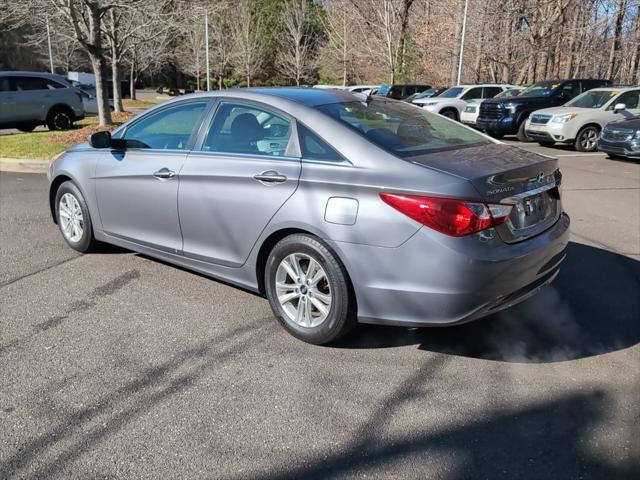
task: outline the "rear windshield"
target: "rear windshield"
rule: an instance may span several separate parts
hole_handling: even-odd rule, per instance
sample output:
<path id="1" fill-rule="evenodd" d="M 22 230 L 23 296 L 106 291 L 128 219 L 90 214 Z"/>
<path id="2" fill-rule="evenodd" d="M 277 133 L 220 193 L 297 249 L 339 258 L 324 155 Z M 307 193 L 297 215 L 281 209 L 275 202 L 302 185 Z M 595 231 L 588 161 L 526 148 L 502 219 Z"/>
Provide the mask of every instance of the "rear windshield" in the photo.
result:
<path id="1" fill-rule="evenodd" d="M 440 151 L 455 150 L 461 148 L 492 143 L 479 134 L 452 121 L 410 104 L 384 99 L 372 99 L 371 101 L 338 103 L 323 105 L 316 108 L 362 135 L 378 146 L 391 153 L 404 158 Z"/>
<path id="2" fill-rule="evenodd" d="M 565 106 L 569 106 L 581 108 L 599 108 L 605 105 L 611 98 L 619 93 L 619 91 L 587 91 L 565 104 Z"/>

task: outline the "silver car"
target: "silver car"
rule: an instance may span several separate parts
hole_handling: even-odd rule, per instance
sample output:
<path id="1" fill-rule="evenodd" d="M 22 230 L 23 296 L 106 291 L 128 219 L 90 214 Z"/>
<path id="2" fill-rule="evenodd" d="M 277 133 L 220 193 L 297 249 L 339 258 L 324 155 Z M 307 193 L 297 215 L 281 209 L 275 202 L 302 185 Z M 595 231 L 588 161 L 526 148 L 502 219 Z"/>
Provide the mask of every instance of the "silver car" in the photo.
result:
<path id="1" fill-rule="evenodd" d="M 502 144 L 457 123 L 404 102 L 334 90 L 281 88 L 273 89 L 239 89 L 186 96 L 150 109 L 112 132 L 96 132 L 87 143 L 68 150 L 49 167 L 51 213 L 68 244 L 79 252 L 93 251 L 102 242 L 118 245 L 225 281 L 266 296 L 279 322 L 294 336 L 317 345 L 334 341 L 357 322 L 410 326 L 455 325 L 485 316 L 526 299 L 556 277 L 568 240 L 569 220 L 560 202 L 561 177 L 556 160 Z"/>
<path id="2" fill-rule="evenodd" d="M 47 125 L 50 130 L 62 130 L 71 128 L 74 121 L 84 118 L 85 114 L 81 93 L 69 84 L 63 77 L 48 73 L 16 71 L 5 71 L 0 73 L 0 128 L 16 128 L 22 131 L 27 132 L 34 130 L 37 125 Z"/>

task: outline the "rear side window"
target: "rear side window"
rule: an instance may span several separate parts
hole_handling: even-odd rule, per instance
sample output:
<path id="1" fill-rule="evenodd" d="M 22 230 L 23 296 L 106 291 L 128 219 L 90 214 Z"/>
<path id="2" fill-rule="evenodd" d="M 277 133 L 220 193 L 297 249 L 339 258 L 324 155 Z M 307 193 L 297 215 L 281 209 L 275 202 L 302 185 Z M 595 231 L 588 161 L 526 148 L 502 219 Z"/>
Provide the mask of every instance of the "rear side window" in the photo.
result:
<path id="1" fill-rule="evenodd" d="M 461 97 L 463 100 L 478 99 L 482 98 L 482 88 L 480 87 L 476 87 L 469 90 Z"/>
<path id="2" fill-rule="evenodd" d="M 208 102 L 190 102 L 160 110 L 138 121 L 127 129 L 124 136 L 128 147 L 135 148 L 147 148 L 165 150 L 183 150 L 187 149 L 188 140 L 199 123 L 201 117 L 207 106 Z"/>
<path id="3" fill-rule="evenodd" d="M 340 162 L 344 160 L 342 156 L 331 147 L 323 140 L 303 125 L 298 123 L 297 127 L 303 159 L 337 162 Z"/>
<path id="4" fill-rule="evenodd" d="M 49 90 L 48 84 L 46 79 L 37 77 L 14 77 L 14 81 L 17 89 L 19 91 L 44 90 Z"/>
<path id="5" fill-rule="evenodd" d="M 279 156 L 285 156 L 291 133 L 291 121 L 283 116 L 261 107 L 240 103 L 222 102 L 217 110 L 204 143 L 202 150 L 214 152 Z"/>

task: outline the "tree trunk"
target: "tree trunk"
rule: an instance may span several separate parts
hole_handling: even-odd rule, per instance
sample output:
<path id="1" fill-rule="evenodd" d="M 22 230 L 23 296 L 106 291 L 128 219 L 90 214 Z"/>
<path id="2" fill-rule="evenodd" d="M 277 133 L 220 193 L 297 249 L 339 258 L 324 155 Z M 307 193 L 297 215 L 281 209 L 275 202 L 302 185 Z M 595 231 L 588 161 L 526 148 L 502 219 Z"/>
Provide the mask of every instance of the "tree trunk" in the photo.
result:
<path id="1" fill-rule="evenodd" d="M 130 99 L 132 100 L 136 100 L 136 90 L 135 86 L 136 82 L 135 73 L 135 59 L 132 59 L 132 62 L 130 72 L 130 80 L 129 78 L 130 86 Z"/>
<path id="2" fill-rule="evenodd" d="M 624 17 L 626 0 L 618 0 L 617 5 L 617 12 L 614 33 L 614 40 L 610 52 L 607 70 L 605 76 L 606 79 L 613 79 L 616 74 L 616 61 L 619 56 L 619 52 L 621 44 L 622 29 Z"/>
<path id="3" fill-rule="evenodd" d="M 113 55 L 111 63 L 112 76 L 113 96 L 114 110 L 117 112 L 123 112 L 122 95 L 122 91 L 120 79 L 119 62 L 116 60 L 117 56 Z"/>
<path id="4" fill-rule="evenodd" d="M 112 124 L 111 113 L 109 103 L 107 83 L 107 68 L 105 59 L 90 53 L 89 54 L 96 81 L 96 91 L 98 107 L 99 124 L 103 126 Z"/>

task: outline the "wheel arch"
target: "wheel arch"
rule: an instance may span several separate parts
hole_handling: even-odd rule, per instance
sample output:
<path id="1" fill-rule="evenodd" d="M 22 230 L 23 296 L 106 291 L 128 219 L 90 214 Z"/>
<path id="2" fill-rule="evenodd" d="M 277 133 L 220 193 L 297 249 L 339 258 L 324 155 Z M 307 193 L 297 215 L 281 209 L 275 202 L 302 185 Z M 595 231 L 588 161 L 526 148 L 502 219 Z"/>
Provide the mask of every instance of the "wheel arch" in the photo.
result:
<path id="1" fill-rule="evenodd" d="M 576 136 L 583 130 L 588 127 L 594 127 L 600 132 L 603 128 L 598 122 L 594 121 L 590 121 L 579 127 L 577 135 Z"/>
<path id="2" fill-rule="evenodd" d="M 76 117 L 73 110 L 69 105 L 65 103 L 60 102 L 52 105 L 48 110 L 45 117 L 45 120 L 49 118 L 50 114 L 56 110 L 64 110 L 71 114 L 72 119 Z"/>
<path id="3" fill-rule="evenodd" d="M 84 198 L 87 203 L 87 197 L 86 193 L 79 183 L 74 177 L 67 173 L 64 172 L 59 174 L 52 179 L 50 183 L 48 195 L 49 197 L 49 204 L 52 217 L 54 223 L 57 224 L 57 221 L 55 207 L 55 198 L 58 190 L 61 184 L 67 181 L 72 182 L 80 192 Z M 88 203 L 86 208 L 89 208 Z"/>
<path id="4" fill-rule="evenodd" d="M 267 260 L 270 252 L 281 239 L 293 234 L 305 234 L 314 237 L 323 241 L 330 250 L 338 258 L 345 270 L 349 292 L 354 302 L 354 312 L 357 312 L 357 299 L 348 266 L 340 252 L 338 251 L 318 234 L 306 229 L 297 227 L 286 227 L 274 231 L 269 234 L 261 244 L 256 257 L 255 268 L 256 277 L 259 293 L 266 297 L 266 291 L 264 281 Z"/>

